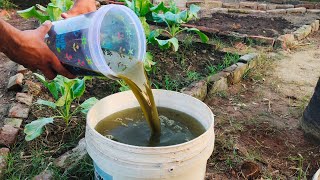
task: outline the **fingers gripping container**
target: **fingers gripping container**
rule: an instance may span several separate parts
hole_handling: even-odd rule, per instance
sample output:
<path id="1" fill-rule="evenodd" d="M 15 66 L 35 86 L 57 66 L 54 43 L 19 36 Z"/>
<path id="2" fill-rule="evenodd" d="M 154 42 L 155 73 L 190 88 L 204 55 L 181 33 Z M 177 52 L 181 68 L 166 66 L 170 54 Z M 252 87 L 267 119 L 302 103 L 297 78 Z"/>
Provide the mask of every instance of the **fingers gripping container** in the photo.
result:
<path id="1" fill-rule="evenodd" d="M 59 21 L 54 22 L 52 27 L 45 39 L 48 46 L 69 71 L 75 75 L 103 75 L 112 78 L 116 78 L 117 74 L 131 67 L 139 61 L 143 61 L 146 51 L 146 40 L 142 25 L 139 19 L 131 9 L 121 5 L 107 5 L 101 7 L 98 11 Z"/>

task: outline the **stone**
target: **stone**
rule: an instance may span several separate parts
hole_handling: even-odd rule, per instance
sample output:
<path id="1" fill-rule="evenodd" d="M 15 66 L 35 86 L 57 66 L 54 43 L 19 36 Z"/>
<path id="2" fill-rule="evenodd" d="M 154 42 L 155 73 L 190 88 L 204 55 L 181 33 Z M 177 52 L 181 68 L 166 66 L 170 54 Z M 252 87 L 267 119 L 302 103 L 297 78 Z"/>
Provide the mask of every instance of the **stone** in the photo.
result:
<path id="1" fill-rule="evenodd" d="M 258 53 L 250 53 L 246 54 L 240 57 L 239 62 L 246 63 L 247 64 L 251 61 L 257 58 L 258 57 Z"/>
<path id="2" fill-rule="evenodd" d="M 249 9 L 257 10 L 258 4 L 259 3 L 253 2 L 240 2 L 240 8 Z"/>
<path id="3" fill-rule="evenodd" d="M 7 168 L 7 158 L 9 154 L 10 150 L 7 148 L 0 148 L 0 179 L 4 179 L 4 175 Z"/>
<path id="4" fill-rule="evenodd" d="M 199 11 L 199 15 L 198 13 L 199 18 L 211 18 L 212 16 L 212 11 L 208 9 L 202 9 Z"/>
<path id="5" fill-rule="evenodd" d="M 179 7 L 185 7 L 189 8 L 191 5 L 192 4 L 203 7 L 205 4 L 206 3 L 202 0 L 192 0 L 185 3 L 187 4 L 184 5 L 180 5 L 180 6 L 176 3 L 180 1 L 175 1 L 178 8 Z M 182 1 L 180 2 L 184 2 L 186 1 Z"/>
<path id="6" fill-rule="evenodd" d="M 232 84 L 236 84 L 236 83 L 240 82 L 243 76 L 246 72 L 248 68 L 248 65 L 240 62 L 239 62 L 234 65 L 236 65 L 236 69 L 232 72 L 230 74 L 228 77 L 228 83 Z"/>
<path id="7" fill-rule="evenodd" d="M 219 92 L 223 92 L 227 90 L 228 88 L 228 83 L 227 78 L 223 77 L 221 77 L 218 81 L 214 82 L 208 94 L 210 96 L 214 95 Z"/>
<path id="8" fill-rule="evenodd" d="M 12 126 L 8 125 L 4 125 L 0 130 L 0 143 L 1 145 L 10 146 L 14 144 L 16 140 L 16 139 L 19 131 L 20 130 Z"/>
<path id="9" fill-rule="evenodd" d="M 44 170 L 46 171 L 43 171 L 38 175 L 33 178 L 33 180 L 50 180 L 54 179 L 53 172 L 49 170 Z"/>
<path id="10" fill-rule="evenodd" d="M 22 73 L 19 73 L 15 75 L 10 77 L 9 80 L 7 87 L 8 90 L 18 91 L 22 89 L 22 85 L 24 76 Z"/>
<path id="11" fill-rule="evenodd" d="M 256 10 L 246 9 L 228 9 L 228 12 L 231 13 L 235 13 L 248 14 L 252 14 L 265 13 L 265 11 Z"/>
<path id="12" fill-rule="evenodd" d="M 237 65 L 235 64 L 232 65 L 224 69 L 223 72 L 227 72 L 232 73 L 237 67 Z"/>
<path id="13" fill-rule="evenodd" d="M 310 4 L 312 3 L 308 4 L 299 4 L 295 5 L 295 8 L 304 7 L 307 9 L 314 9 L 315 8 L 315 4 Z"/>
<path id="14" fill-rule="evenodd" d="M 272 4 L 268 4 L 267 6 L 267 10 L 275 10 L 277 6 L 278 5 Z"/>
<path id="15" fill-rule="evenodd" d="M 320 20 L 315 20 L 314 23 L 314 31 L 318 31 L 320 26 Z"/>
<path id="16" fill-rule="evenodd" d="M 27 105 L 30 106 L 32 105 L 33 96 L 26 93 L 17 93 L 16 95 L 16 99 L 17 101 Z"/>
<path id="17" fill-rule="evenodd" d="M 212 11 L 210 12 L 215 13 L 228 13 L 228 9 L 226 8 L 214 8 L 210 10 Z"/>
<path id="18" fill-rule="evenodd" d="M 27 80 L 25 84 L 25 88 L 27 88 L 27 91 L 25 92 L 28 92 L 33 95 L 36 96 L 40 93 L 42 89 L 40 84 L 38 83 L 37 83 Z"/>
<path id="19" fill-rule="evenodd" d="M 288 0 L 271 0 L 270 2 L 272 3 L 281 4 L 287 3 Z"/>
<path id="20" fill-rule="evenodd" d="M 257 9 L 260 10 L 266 11 L 267 9 L 267 4 L 258 4 Z"/>
<path id="21" fill-rule="evenodd" d="M 294 32 L 293 31 L 294 36 L 297 40 L 301 40 L 308 36 L 311 32 L 312 28 L 311 25 L 305 25 L 299 28 Z"/>
<path id="22" fill-rule="evenodd" d="M 22 65 L 18 65 L 17 68 L 17 73 L 20 73 L 24 75 L 25 74 L 29 71 L 29 70 Z"/>
<path id="23" fill-rule="evenodd" d="M 224 4 L 220 1 L 207 1 L 206 0 L 205 5 L 207 9 L 216 8 L 222 8 L 222 4 Z"/>
<path id="24" fill-rule="evenodd" d="M 14 118 L 5 118 L 4 121 L 4 125 L 9 125 L 16 128 L 20 128 L 22 123 L 22 119 Z"/>
<path id="25" fill-rule="evenodd" d="M 286 10 L 284 9 L 275 9 L 273 10 L 267 10 L 267 13 L 274 14 L 286 14 Z"/>
<path id="26" fill-rule="evenodd" d="M 304 7 L 301 7 L 297 8 L 291 8 L 287 9 L 287 13 L 289 14 L 298 13 L 305 13 L 306 12 L 306 8 Z"/>
<path id="27" fill-rule="evenodd" d="M 281 46 L 284 49 L 286 49 L 293 45 L 294 45 L 298 42 L 295 41 L 295 38 L 293 34 L 287 34 L 279 36 L 276 43 L 277 43 L 277 46 Z"/>
<path id="28" fill-rule="evenodd" d="M 13 103 L 10 109 L 9 108 L 9 112 L 8 117 L 13 118 L 28 118 L 28 116 L 30 109 L 29 107 L 23 104 L 19 103 Z"/>
<path id="29" fill-rule="evenodd" d="M 223 3 L 222 7 L 225 8 L 238 9 L 240 6 L 240 4 L 238 3 Z"/>
<path id="30" fill-rule="evenodd" d="M 204 80 L 200 80 L 202 81 L 195 82 L 190 85 L 187 87 L 182 89 L 181 92 L 185 94 L 187 94 L 196 98 L 202 101 L 204 100 L 207 94 L 207 82 Z"/>
<path id="31" fill-rule="evenodd" d="M 294 5 L 290 4 L 278 4 L 277 6 L 276 4 L 276 9 L 285 9 L 294 8 Z"/>
<path id="32" fill-rule="evenodd" d="M 72 166 L 77 164 L 80 160 L 84 158 L 87 153 L 86 148 L 86 143 L 84 138 L 82 139 L 81 139 L 76 147 L 69 151 L 65 153 L 56 159 L 54 160 L 53 164 L 58 167 L 66 170 L 67 169 L 71 168 Z"/>
<path id="33" fill-rule="evenodd" d="M 320 9 L 307 9 L 307 13 L 314 14 L 320 14 Z"/>
<path id="34" fill-rule="evenodd" d="M 225 78 L 231 73 L 222 71 L 216 74 L 212 75 L 211 74 L 208 78 L 207 76 L 207 81 L 208 83 L 212 83 L 217 81 L 221 79 L 223 76 Z"/>

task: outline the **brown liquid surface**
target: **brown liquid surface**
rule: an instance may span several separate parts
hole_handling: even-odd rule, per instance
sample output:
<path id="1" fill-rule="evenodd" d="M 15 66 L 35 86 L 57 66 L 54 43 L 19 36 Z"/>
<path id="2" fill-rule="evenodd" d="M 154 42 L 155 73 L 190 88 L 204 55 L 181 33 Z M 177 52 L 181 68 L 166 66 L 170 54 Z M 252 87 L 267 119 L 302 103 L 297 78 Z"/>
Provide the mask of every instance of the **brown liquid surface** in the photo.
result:
<path id="1" fill-rule="evenodd" d="M 158 108 L 160 116 L 161 134 L 158 138 L 150 137 L 151 132 L 146 120 L 139 106 L 135 108 L 127 109 L 113 114 L 107 117 L 103 120 L 98 123 L 95 128 L 99 133 L 115 141 L 131 145 L 150 147 L 168 146 L 183 143 L 191 140 L 201 135 L 205 130 L 203 126 L 195 119 L 191 116 L 182 112 L 167 108 L 159 107 Z"/>

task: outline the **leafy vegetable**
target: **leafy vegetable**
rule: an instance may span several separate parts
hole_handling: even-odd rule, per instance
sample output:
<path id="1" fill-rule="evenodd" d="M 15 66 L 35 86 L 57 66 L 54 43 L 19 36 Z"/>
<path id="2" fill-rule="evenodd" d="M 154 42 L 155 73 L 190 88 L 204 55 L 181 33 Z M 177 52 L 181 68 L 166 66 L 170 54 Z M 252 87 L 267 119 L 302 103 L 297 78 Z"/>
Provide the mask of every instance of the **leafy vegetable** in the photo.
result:
<path id="1" fill-rule="evenodd" d="M 49 118 L 44 118 L 33 121 L 25 126 L 24 131 L 24 132 L 26 135 L 25 139 L 26 141 L 30 141 L 41 135 L 43 131 L 45 125 L 49 123 L 53 123 L 54 119 L 51 117 Z"/>

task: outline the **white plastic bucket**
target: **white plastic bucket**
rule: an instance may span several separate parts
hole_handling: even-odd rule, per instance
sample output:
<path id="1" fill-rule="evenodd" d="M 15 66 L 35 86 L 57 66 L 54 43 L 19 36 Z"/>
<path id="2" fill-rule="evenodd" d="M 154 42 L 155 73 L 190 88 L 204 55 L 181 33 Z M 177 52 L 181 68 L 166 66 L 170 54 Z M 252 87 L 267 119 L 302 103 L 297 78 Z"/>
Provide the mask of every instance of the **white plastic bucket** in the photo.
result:
<path id="1" fill-rule="evenodd" d="M 312 180 L 320 180 L 320 169 L 314 174 L 316 175 L 314 175 Z"/>
<path id="2" fill-rule="evenodd" d="M 113 141 L 101 135 L 94 129 L 98 122 L 102 120 L 109 115 L 122 110 L 139 106 L 138 102 L 131 91 L 121 92 L 104 98 L 92 107 L 87 116 L 87 122 L 85 140 L 86 138 L 87 149 L 88 153 L 94 162 L 96 179 L 113 180 L 157 180 L 161 179 L 180 180 L 203 180 L 205 176 L 206 166 L 207 161 L 212 153 L 214 146 L 214 115 L 208 106 L 202 102 L 188 95 L 176 92 L 163 90 L 153 90 L 155 101 L 158 107 L 165 107 L 177 110 L 189 114 L 199 121 L 205 127 L 206 132 L 191 141 L 181 144 L 163 147 L 141 147 L 129 145 Z"/>

